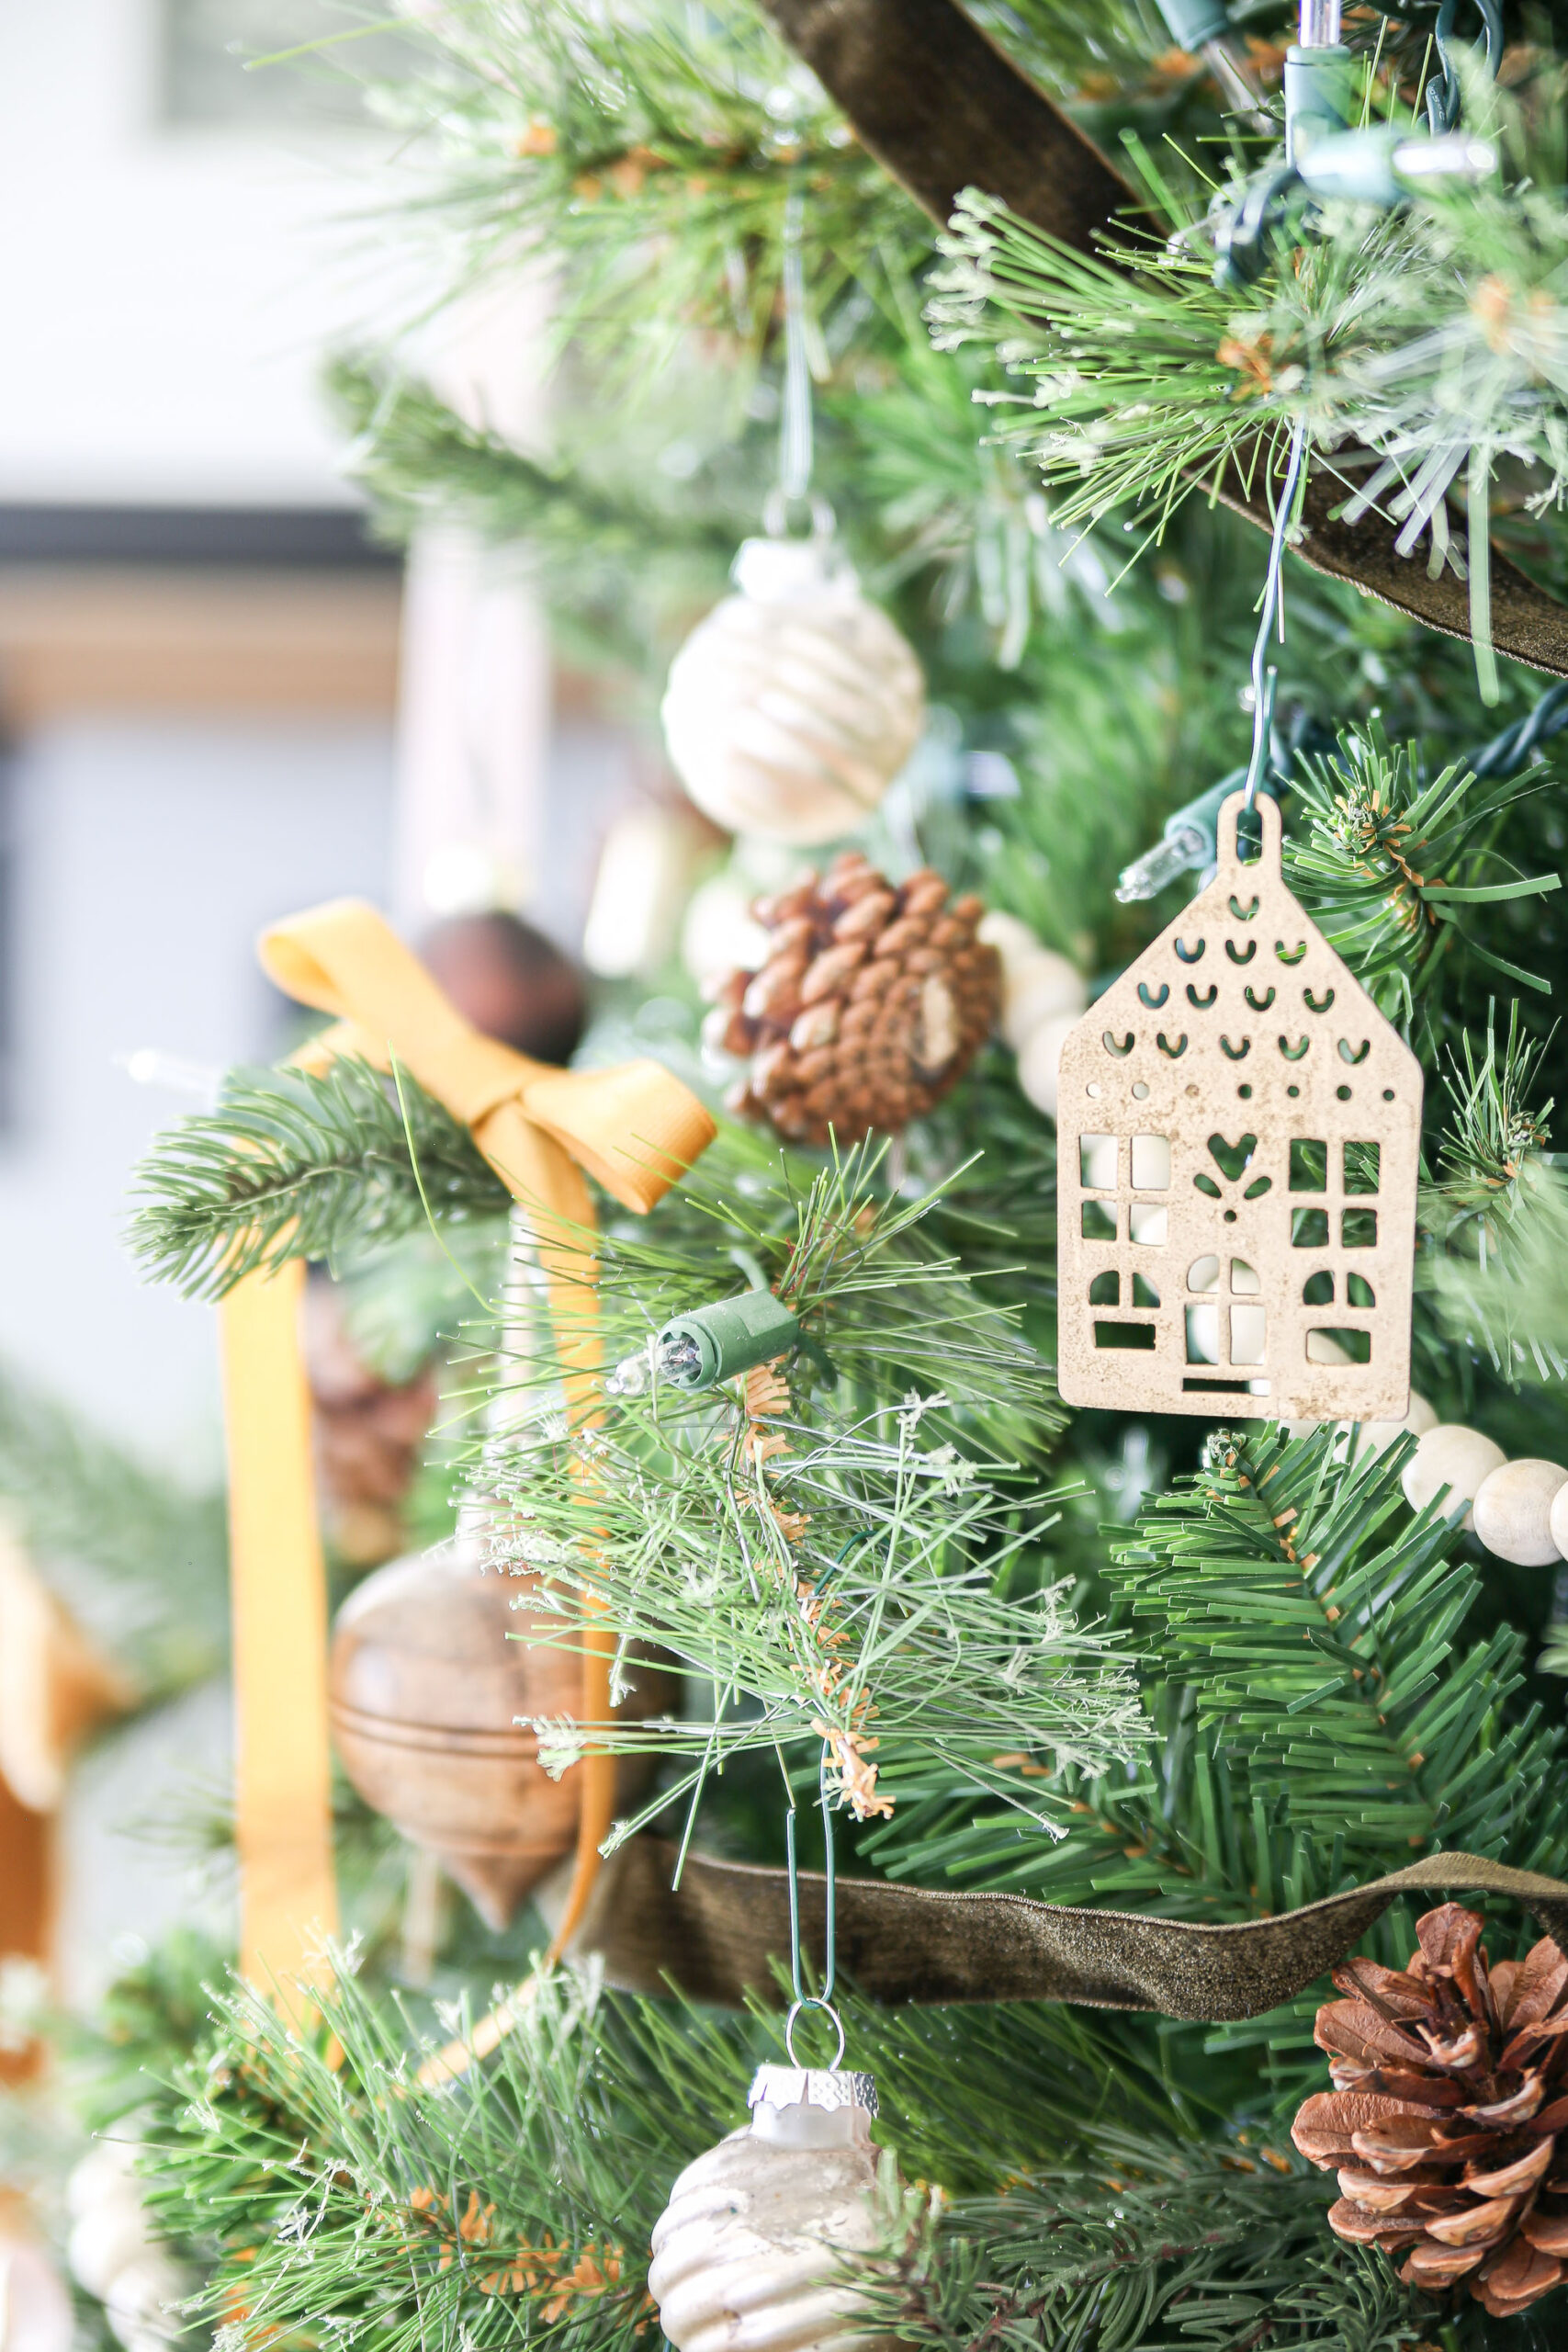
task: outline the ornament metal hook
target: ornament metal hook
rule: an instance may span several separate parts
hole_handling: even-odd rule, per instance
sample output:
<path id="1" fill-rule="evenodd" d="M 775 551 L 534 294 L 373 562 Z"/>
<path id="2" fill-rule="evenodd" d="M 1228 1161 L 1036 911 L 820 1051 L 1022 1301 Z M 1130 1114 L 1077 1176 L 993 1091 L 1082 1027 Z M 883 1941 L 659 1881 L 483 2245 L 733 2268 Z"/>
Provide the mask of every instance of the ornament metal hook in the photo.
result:
<path id="1" fill-rule="evenodd" d="M 804 2010 L 812 2009 L 820 2011 L 831 2019 L 837 2033 L 837 2046 L 829 2069 L 836 2071 L 840 2066 L 845 2052 L 846 2041 L 844 2026 L 837 2011 L 828 2000 L 814 1996 L 794 2001 L 786 2019 L 784 2033 L 786 2050 L 792 2064 L 798 2066 L 801 2063 L 793 2049 L 793 2032 L 797 2019 Z"/>
<path id="2" fill-rule="evenodd" d="M 792 1795 L 785 1823 L 793 2001 L 784 2028 L 785 2045 L 792 2064 L 799 2064 L 793 2049 L 793 2030 L 803 2011 L 818 2009 L 831 2018 L 838 2036 L 838 2049 L 830 2064 L 837 2069 L 845 2049 L 845 2029 L 831 2001 L 836 1973 L 836 1869 L 830 1804 L 826 1781 L 829 1748 L 824 1741 L 818 1772 L 818 1801 L 822 1815 L 825 1844 L 825 1944 L 823 1982 L 820 1995 L 807 1994 L 803 1984 L 795 1828 L 796 1814 Z"/>

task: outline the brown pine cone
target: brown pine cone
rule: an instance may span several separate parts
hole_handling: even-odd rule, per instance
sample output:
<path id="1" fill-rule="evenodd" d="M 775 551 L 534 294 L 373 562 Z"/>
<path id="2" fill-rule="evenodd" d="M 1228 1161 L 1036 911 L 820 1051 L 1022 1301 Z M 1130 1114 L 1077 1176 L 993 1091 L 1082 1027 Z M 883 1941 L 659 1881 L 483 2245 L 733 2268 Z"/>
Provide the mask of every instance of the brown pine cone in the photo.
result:
<path id="1" fill-rule="evenodd" d="M 1399 2275 L 1412 2284 L 1438 2291 L 1461 2280 L 1493 2317 L 1519 2312 L 1568 2278 L 1568 1960 L 1550 1938 L 1538 1942 L 1523 1961 L 1488 1968 L 1480 1916 L 1450 1902 L 1418 1921 L 1419 1950 L 1403 1973 L 1358 1959 L 1333 1972 L 1344 1998 L 1319 2008 L 1314 2040 L 1330 2053 L 1335 2091 L 1308 2098 L 1292 2128 L 1297 2148 L 1322 2169 L 1337 2166 L 1341 2195 L 1327 2218 L 1337 2235 L 1407 2255 Z"/>
<path id="2" fill-rule="evenodd" d="M 300 1319 L 302 1351 L 311 1400 L 317 1470 L 323 1515 L 335 1549 L 351 1566 L 368 1566 L 395 1555 L 406 1544 L 400 1510 L 419 1469 L 424 1442 L 439 1405 L 434 1368 L 426 1364 L 407 1383 L 394 1385 L 385 1381 L 360 1358 L 344 1322 L 341 1293 L 322 1269 L 311 1269 Z"/>
<path id="3" fill-rule="evenodd" d="M 997 1018 L 1000 989 L 999 958 L 975 937 L 983 905 L 971 896 L 948 904 L 947 884 L 925 869 L 895 888 L 857 852 L 845 852 L 820 879 L 815 873 L 774 899 L 757 901 L 752 913 L 774 935 L 773 948 L 760 971 L 734 971 L 710 991 L 716 1003 L 703 1028 L 705 1045 L 750 1061 L 750 1070 L 728 1100 L 737 1113 L 765 1119 L 791 1142 L 852 1144 L 874 1128 L 894 1134 L 942 1100 L 966 1069 Z"/>

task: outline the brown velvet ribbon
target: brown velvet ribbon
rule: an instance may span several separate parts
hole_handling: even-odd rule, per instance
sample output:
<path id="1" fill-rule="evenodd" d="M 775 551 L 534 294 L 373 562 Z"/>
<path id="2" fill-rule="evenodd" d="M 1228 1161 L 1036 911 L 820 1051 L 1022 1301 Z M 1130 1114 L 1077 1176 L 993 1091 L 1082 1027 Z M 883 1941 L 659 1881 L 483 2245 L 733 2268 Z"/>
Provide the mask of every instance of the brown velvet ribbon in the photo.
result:
<path id="1" fill-rule="evenodd" d="M 1568 1951 L 1568 1883 L 1466 1852 L 1430 1854 L 1404 1869 L 1297 1909 L 1241 1923 L 1210 1925 L 1106 1909 L 1056 1905 L 1010 1894 L 931 1892 L 883 1882 L 840 1877 L 835 1896 L 838 1968 L 859 1995 L 884 2005 L 1055 2000 L 1108 2008 L 1153 2010 L 1186 2021 L 1220 2021 L 1257 2016 L 1293 1997 L 1341 1960 L 1395 1901 L 1472 1892 L 1516 1900 Z M 787 1878 L 783 1871 L 690 1854 L 675 1887 L 676 1848 L 662 1838 L 634 1837 L 605 1865 L 572 1951 L 600 1954 L 606 1982 L 620 1990 L 657 1994 L 672 1984 L 694 2000 L 738 2007 L 748 1995 L 776 2001 L 775 1962 L 787 1966 L 790 1945 Z M 802 1945 L 819 1961 L 823 1951 L 825 1879 L 800 1873 Z"/>
<path id="2" fill-rule="evenodd" d="M 1005 200 L 1020 217 L 1074 248 L 1088 251 L 1116 212 L 1134 200 L 1130 188 L 1063 112 L 1009 61 L 953 0 L 761 0 L 778 30 L 815 73 L 869 151 L 934 219 L 945 222 L 961 190 L 972 185 Z M 1374 514 L 1353 524 L 1330 521 L 1330 510 L 1348 494 L 1346 486 L 1325 470 L 1309 481 L 1299 553 L 1311 567 L 1340 578 L 1439 632 L 1469 639 L 1468 590 L 1450 570 L 1430 578 L 1424 560 L 1398 557 L 1389 526 Z M 1545 673 L 1568 675 L 1568 608 L 1540 590 L 1495 550 L 1491 560 L 1492 638 L 1497 650 Z M 1262 482 L 1251 494 L 1233 473 L 1217 490 L 1222 503 L 1267 530 L 1274 524 Z"/>

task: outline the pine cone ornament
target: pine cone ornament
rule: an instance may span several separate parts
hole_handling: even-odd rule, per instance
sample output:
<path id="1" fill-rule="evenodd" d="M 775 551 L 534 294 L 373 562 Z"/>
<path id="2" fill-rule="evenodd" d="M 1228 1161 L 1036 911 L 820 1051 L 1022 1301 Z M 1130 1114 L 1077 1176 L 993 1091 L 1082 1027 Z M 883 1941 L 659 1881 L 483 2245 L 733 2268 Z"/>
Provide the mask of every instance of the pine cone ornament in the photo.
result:
<path id="1" fill-rule="evenodd" d="M 1459 2282 L 1495 2318 L 1519 2312 L 1568 2278 L 1568 1960 L 1551 1939 L 1540 1940 L 1522 1961 L 1488 1967 L 1479 1915 L 1447 1903 L 1418 1921 L 1419 1950 L 1404 1973 L 1356 1959 L 1333 1973 L 1343 1998 L 1319 2008 L 1314 2040 L 1330 2053 L 1335 2090 L 1308 2098 L 1292 2128 L 1297 2148 L 1322 2169 L 1337 2166 L 1341 2196 L 1329 2213 L 1330 2226 L 1343 2238 L 1405 2255 L 1400 2275 L 1408 2283 L 1437 2291 Z"/>
<path id="2" fill-rule="evenodd" d="M 737 970 L 717 983 L 703 1037 L 709 1048 L 750 1059 L 750 1071 L 729 1099 L 728 1108 L 766 1120 L 788 1141 L 855 1143 L 874 1128 L 894 1133 L 931 1110 L 956 1083 L 993 1025 L 1000 1000 L 1000 966 L 996 951 L 976 937 L 983 909 L 978 899 L 964 896 L 949 905 L 946 882 L 927 869 L 895 888 L 857 852 L 846 852 L 819 877 L 814 873 L 782 896 L 755 903 L 753 914 L 773 936 L 773 950 L 759 971 Z"/>

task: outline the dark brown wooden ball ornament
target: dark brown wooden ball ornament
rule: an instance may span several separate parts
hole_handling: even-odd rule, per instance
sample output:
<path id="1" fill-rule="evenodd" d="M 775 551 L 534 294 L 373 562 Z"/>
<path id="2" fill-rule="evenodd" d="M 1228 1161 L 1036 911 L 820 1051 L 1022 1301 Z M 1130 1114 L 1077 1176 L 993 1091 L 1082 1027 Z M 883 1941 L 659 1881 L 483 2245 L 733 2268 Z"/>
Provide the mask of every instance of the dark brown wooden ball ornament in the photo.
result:
<path id="1" fill-rule="evenodd" d="M 492 1929 L 504 1928 L 522 1899 L 575 1848 L 579 1803 L 577 1768 L 553 1780 L 539 1762 L 537 1736 L 514 1719 L 571 1717 L 579 1712 L 582 1668 L 576 1650 L 525 1637 L 560 1631 L 562 1620 L 526 1606 L 538 1579 L 481 1567 L 471 1546 L 458 1542 L 392 1562 L 367 1577 L 342 1606 L 335 1621 L 328 1674 L 333 1734 L 344 1770 L 359 1795 L 414 1845 L 434 1854 Z M 670 1708 L 676 1695 L 671 1675 L 644 1662 L 621 1710 L 638 1720 Z M 629 1799 L 648 1775 L 645 1758 L 624 1758 L 620 1768 L 620 1793 Z"/>

